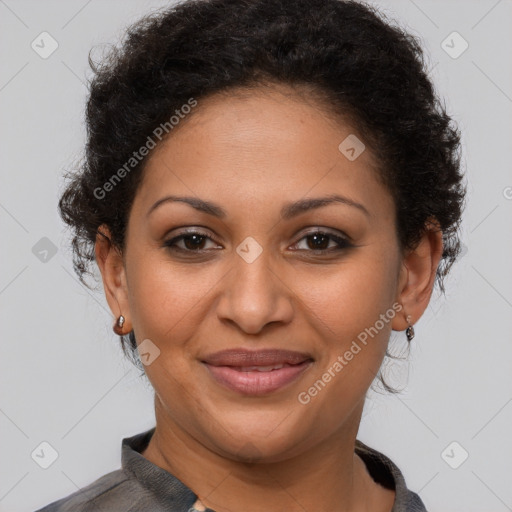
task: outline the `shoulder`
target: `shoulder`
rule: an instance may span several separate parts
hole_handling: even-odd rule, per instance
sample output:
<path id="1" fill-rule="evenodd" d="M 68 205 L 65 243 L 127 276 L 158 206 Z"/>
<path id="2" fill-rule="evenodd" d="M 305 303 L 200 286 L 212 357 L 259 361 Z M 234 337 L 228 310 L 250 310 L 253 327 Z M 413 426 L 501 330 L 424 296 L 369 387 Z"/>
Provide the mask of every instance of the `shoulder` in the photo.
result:
<path id="1" fill-rule="evenodd" d="M 96 512 L 100 510 L 122 511 L 141 510 L 148 505 L 153 505 L 152 497 L 147 495 L 147 493 L 137 480 L 130 477 L 131 476 L 120 469 L 102 476 L 87 486 L 57 501 L 53 502 L 35 512 Z"/>
<path id="2" fill-rule="evenodd" d="M 160 512 L 176 512 L 190 509 L 190 505 L 197 499 L 196 495 L 184 484 L 165 470 L 157 466 L 141 455 L 148 443 L 155 429 L 152 429 L 122 440 L 121 461 L 121 468 L 104 475 L 85 487 L 57 501 L 51 503 L 35 512 L 98 512 L 102 511 L 117 512 L 139 512 L 143 511 Z"/>

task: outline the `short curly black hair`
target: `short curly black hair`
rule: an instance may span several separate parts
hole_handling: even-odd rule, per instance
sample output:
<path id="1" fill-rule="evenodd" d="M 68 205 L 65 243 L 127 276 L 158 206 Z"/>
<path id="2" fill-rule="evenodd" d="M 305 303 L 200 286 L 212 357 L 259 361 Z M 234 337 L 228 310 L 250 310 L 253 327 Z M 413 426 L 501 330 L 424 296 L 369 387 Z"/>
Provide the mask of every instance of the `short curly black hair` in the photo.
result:
<path id="1" fill-rule="evenodd" d="M 429 219 L 436 219 L 443 234 L 443 252 L 435 281 L 444 294 L 443 280 L 460 251 L 459 229 L 465 194 L 461 170 L 460 132 L 439 99 L 429 78 L 420 41 L 368 4 L 356 1 L 330 0 L 187 0 L 148 15 L 127 29 L 125 39 L 98 64 L 89 59 L 93 72 L 86 112 L 87 140 L 84 158 L 77 172 L 71 173 L 59 203 L 61 217 L 73 230 L 74 268 L 83 283 L 94 259 L 94 245 L 98 228 L 102 223 L 110 227 L 112 243 L 122 250 L 128 218 L 147 157 L 139 159 L 109 190 L 107 200 L 102 197 L 105 185 L 147 141 L 150 134 L 188 103 L 222 91 L 256 87 L 271 83 L 286 84 L 304 91 L 329 113 L 350 119 L 353 128 L 362 135 L 379 163 L 378 177 L 386 184 L 395 201 L 398 237 L 402 250 L 413 248 L 419 240 Z M 124 352 L 126 343 L 136 352 L 134 332 L 121 340 Z"/>

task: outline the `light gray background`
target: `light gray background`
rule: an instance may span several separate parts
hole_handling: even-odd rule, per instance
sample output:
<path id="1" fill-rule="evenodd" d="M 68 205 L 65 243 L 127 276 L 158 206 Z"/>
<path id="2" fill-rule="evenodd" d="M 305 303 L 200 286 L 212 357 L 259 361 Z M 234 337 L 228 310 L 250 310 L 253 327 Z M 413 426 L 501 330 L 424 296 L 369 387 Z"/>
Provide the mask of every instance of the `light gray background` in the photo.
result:
<path id="1" fill-rule="evenodd" d="M 151 389 L 138 378 L 138 372 L 123 359 L 101 289 L 94 293 L 83 288 L 73 274 L 67 236 L 56 211 L 63 170 L 72 166 L 84 143 L 83 115 L 88 51 L 93 45 L 117 41 L 124 27 L 151 10 L 167 3 L 160 1 L 93 0 L 43 1 L 0 0 L 0 28 L 2 64 L 0 73 L 1 157 L 0 217 L 2 257 L 0 271 L 1 356 L 0 361 L 0 511 L 30 511 L 73 492 L 120 465 L 120 440 L 155 425 Z M 430 512 L 500 512 L 512 509 L 512 314 L 512 192 L 511 153 L 512 130 L 511 1 L 465 1 L 379 0 L 374 3 L 422 38 L 429 56 L 432 76 L 451 113 L 463 129 L 464 159 L 468 184 L 468 202 L 463 227 L 463 240 L 467 250 L 447 281 L 447 299 L 435 297 L 417 326 L 409 363 L 395 365 L 390 370 L 393 384 L 408 386 L 398 397 L 371 392 L 358 438 L 389 455 L 404 472 L 408 485 L 420 494 Z M 31 459 L 31 453 L 45 440 L 58 451 L 58 459 L 45 471 Z M 42 31 L 48 31 L 60 46 L 48 59 L 42 59 L 30 46 Z M 469 43 L 469 48 L 455 60 L 440 45 L 455 30 Z M 43 263 L 31 250 L 45 236 L 59 249 Z M 470 456 L 455 470 L 445 461 L 460 462 L 465 450 Z M 393 343 L 401 346 L 404 334 L 398 332 Z M 444 451 L 455 440 L 459 445 Z"/>

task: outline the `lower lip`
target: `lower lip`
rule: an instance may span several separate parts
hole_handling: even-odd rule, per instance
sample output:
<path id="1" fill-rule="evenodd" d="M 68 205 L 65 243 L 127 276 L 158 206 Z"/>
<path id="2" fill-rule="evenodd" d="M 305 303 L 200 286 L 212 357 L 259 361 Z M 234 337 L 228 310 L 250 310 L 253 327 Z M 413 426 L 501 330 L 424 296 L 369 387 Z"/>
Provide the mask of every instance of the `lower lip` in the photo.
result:
<path id="1" fill-rule="evenodd" d="M 265 395 L 277 391 L 298 379 L 303 372 L 312 365 L 312 361 L 305 361 L 303 363 L 265 372 L 254 371 L 246 372 L 236 370 L 228 366 L 214 366 L 204 363 L 215 380 L 222 385 L 232 390 L 245 395 L 258 396 Z"/>

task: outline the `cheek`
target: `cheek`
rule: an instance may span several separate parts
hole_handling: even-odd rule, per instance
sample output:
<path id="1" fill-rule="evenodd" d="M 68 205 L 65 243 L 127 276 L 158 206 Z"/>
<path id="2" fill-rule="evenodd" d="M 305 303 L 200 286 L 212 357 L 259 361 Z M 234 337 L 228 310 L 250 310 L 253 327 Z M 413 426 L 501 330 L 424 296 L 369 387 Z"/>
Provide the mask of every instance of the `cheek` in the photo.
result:
<path id="1" fill-rule="evenodd" d="M 304 286 L 302 294 L 303 301 L 308 307 L 310 320 L 314 322 L 313 329 L 323 337 L 318 368 L 308 381 L 308 388 L 303 389 L 302 403 L 315 402 L 318 407 L 328 402 L 338 416 L 347 414 L 364 395 L 378 372 L 385 354 L 391 330 L 392 321 L 396 313 L 392 307 L 396 283 L 392 269 L 395 262 L 391 257 L 376 257 L 367 252 L 368 257 L 361 256 L 346 260 L 337 272 L 315 281 L 315 286 Z"/>
<path id="2" fill-rule="evenodd" d="M 323 427 L 326 432 L 338 428 L 341 424 L 363 400 L 369 387 L 376 376 L 382 363 L 391 331 L 392 320 L 396 313 L 392 306 L 391 281 L 385 271 L 386 264 L 367 264 L 344 269 L 320 283 L 322 287 L 309 288 L 304 290 L 304 301 L 310 308 L 309 317 L 315 324 L 312 329 L 320 333 L 322 340 L 318 366 L 306 381 L 297 396 L 297 400 L 312 417 L 323 416 Z"/>
<path id="3" fill-rule="evenodd" d="M 330 341 L 333 348 L 340 348 L 367 328 L 371 327 L 390 306 L 396 283 L 392 278 L 392 258 L 376 254 L 365 248 L 334 265 L 323 268 L 304 265 L 288 267 L 281 272 L 281 278 L 292 292 L 289 299 L 295 302 L 296 313 L 308 322 L 320 336 Z M 179 263 L 170 260 L 159 250 L 134 252 L 127 262 L 127 272 L 129 276 L 129 295 L 130 311 L 137 339 L 153 339 L 165 344 L 166 350 L 191 337 L 206 318 L 206 309 L 213 307 L 210 296 L 222 290 L 222 281 L 226 269 L 222 265 Z"/>
<path id="4" fill-rule="evenodd" d="M 351 338 L 371 327 L 391 306 L 395 291 L 396 281 L 391 270 L 393 262 L 387 261 L 383 258 L 375 258 L 354 256 L 341 263 L 337 270 L 323 276 L 316 275 L 313 281 L 304 274 L 302 279 L 297 277 L 296 282 L 303 283 L 298 293 L 310 312 L 310 316 L 317 319 L 319 326 L 323 326 L 322 332 L 331 340 L 336 341 L 343 345 Z M 390 327 L 384 330 L 390 331 Z"/>
<path id="5" fill-rule="evenodd" d="M 130 312 L 133 319 L 134 331 L 138 340 L 148 338 L 153 340 L 167 350 L 171 350 L 193 335 L 204 316 L 201 312 L 209 294 L 222 277 L 222 273 L 212 267 L 210 271 L 201 270 L 199 265 L 185 264 L 175 264 L 158 250 L 138 254 L 133 252 L 131 261 L 127 261 L 127 273 L 130 277 L 128 285 L 129 293 Z"/>
<path id="6" fill-rule="evenodd" d="M 158 357 L 145 368 L 146 374 L 157 394 L 165 397 L 185 396 L 189 400 L 198 399 L 190 366 L 193 362 L 193 354 L 189 354 L 189 342 L 197 337 L 198 329 L 204 317 L 204 302 L 218 278 L 206 272 L 200 272 L 191 265 L 189 269 L 184 265 L 178 265 L 157 254 L 134 255 L 131 267 L 127 261 L 130 278 L 129 286 L 130 294 L 129 299 L 135 337 L 139 343 L 149 338 L 159 349 Z M 181 400 L 173 400 L 173 410 L 180 411 Z M 181 414 L 186 417 L 185 410 Z M 168 403 L 164 397 L 163 402 Z"/>

